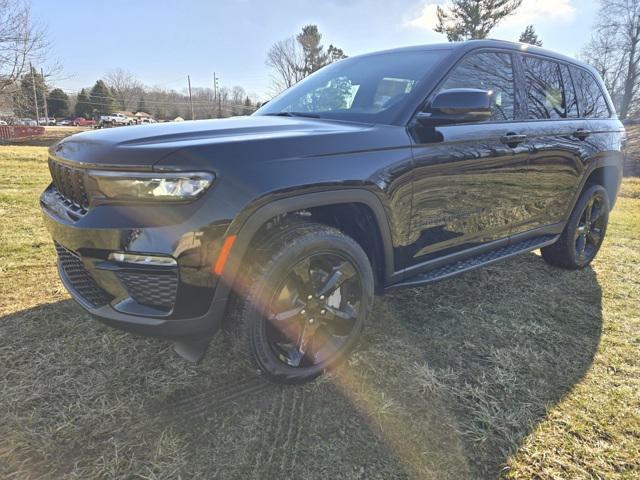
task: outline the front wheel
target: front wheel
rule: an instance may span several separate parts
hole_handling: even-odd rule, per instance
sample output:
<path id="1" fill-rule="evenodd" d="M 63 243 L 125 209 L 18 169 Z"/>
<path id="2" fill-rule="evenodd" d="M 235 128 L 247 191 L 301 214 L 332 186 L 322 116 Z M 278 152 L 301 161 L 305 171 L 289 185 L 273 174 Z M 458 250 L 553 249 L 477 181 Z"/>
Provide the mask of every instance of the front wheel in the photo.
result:
<path id="1" fill-rule="evenodd" d="M 312 379 L 334 366 L 348 354 L 355 344 L 371 309 L 374 289 L 373 272 L 367 255 L 355 241 L 336 229 L 318 224 L 302 224 L 271 235 L 264 250 L 264 254 L 242 278 L 241 284 L 248 286 L 248 291 L 239 297 L 239 302 L 234 306 L 237 327 L 241 333 L 239 340 L 257 367 L 272 380 L 283 383 L 299 383 Z"/>
<path id="2" fill-rule="evenodd" d="M 541 249 L 543 259 L 549 264 L 568 269 L 581 269 L 590 264 L 600 249 L 607 229 L 610 206 L 608 194 L 605 188 L 599 185 L 593 185 L 585 190 L 580 197 L 569 219 L 561 236 L 557 242 Z"/>

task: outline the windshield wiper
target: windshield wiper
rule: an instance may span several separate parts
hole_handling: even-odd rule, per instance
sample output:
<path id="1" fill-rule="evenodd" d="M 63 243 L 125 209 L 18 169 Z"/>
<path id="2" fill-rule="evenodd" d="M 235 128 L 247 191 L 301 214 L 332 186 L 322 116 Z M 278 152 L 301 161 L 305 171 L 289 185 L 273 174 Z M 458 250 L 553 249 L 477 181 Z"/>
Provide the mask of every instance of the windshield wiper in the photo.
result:
<path id="1" fill-rule="evenodd" d="M 272 113 L 268 113 L 264 115 L 272 116 L 276 116 L 297 117 L 320 118 L 321 118 L 319 115 L 311 113 L 303 112 L 288 112 L 284 111 L 282 112 Z"/>

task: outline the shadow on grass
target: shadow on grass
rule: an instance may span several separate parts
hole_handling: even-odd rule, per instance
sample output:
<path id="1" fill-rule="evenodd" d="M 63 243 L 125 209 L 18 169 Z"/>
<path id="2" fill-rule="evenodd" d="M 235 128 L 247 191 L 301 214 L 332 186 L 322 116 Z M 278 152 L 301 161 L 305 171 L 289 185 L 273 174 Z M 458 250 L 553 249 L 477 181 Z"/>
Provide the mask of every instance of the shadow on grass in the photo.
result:
<path id="1" fill-rule="evenodd" d="M 196 367 L 178 359 L 166 342 L 136 337 L 107 328 L 92 320 L 69 300 L 40 306 L 0 318 L 0 392 L 0 476 L 82 476 L 190 478 L 496 478 L 508 458 L 555 404 L 586 374 L 597 348 L 602 329 L 601 292 L 593 269 L 570 273 L 549 267 L 533 253 L 429 287 L 401 291 L 377 300 L 374 317 L 360 347 L 345 366 L 311 384 L 297 388 L 270 385 L 244 365 L 223 336 L 216 338 L 204 362 Z"/>

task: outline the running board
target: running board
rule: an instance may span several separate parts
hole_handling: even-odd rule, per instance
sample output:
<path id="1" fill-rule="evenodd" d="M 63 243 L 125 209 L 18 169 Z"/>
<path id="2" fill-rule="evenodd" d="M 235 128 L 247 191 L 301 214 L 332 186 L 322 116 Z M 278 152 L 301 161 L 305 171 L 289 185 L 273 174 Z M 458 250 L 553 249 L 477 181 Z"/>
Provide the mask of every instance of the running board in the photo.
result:
<path id="1" fill-rule="evenodd" d="M 524 253 L 549 245 L 553 243 L 558 239 L 559 235 L 544 235 L 535 237 L 486 252 L 470 258 L 442 266 L 419 274 L 389 286 L 386 290 L 418 286 L 439 281 L 513 256 Z"/>

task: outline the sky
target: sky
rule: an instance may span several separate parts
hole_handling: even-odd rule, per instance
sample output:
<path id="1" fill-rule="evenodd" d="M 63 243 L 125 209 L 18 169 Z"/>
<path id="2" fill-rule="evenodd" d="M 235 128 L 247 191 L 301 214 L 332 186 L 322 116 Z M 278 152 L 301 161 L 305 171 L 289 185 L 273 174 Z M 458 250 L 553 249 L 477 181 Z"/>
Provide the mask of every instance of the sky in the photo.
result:
<path id="1" fill-rule="evenodd" d="M 436 4 L 446 4 L 446 0 L 183 0 L 178 1 L 158 0 L 31 0 L 33 17 L 46 28 L 51 44 L 50 58 L 60 61 L 63 70 L 54 83 L 65 90 L 74 91 L 91 85 L 110 70 L 121 68 L 130 72 L 147 85 L 182 91 L 186 88 L 188 74 L 194 87 L 212 87 L 215 72 L 222 86 L 240 85 L 263 101 L 270 96 L 270 72 L 265 63 L 266 52 L 275 41 L 294 35 L 306 24 L 318 24 L 325 45 L 336 44 L 349 56 L 396 47 L 447 41 L 444 36 L 434 32 Z M 492 31 L 490 37 L 516 41 L 527 24 L 533 24 L 545 48 L 576 57 L 587 41 L 599 7 L 598 0 L 524 0 L 519 10 Z"/>

